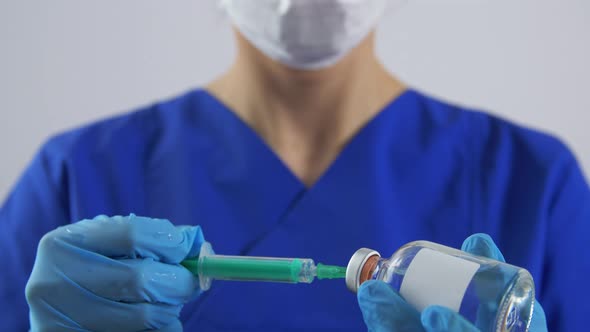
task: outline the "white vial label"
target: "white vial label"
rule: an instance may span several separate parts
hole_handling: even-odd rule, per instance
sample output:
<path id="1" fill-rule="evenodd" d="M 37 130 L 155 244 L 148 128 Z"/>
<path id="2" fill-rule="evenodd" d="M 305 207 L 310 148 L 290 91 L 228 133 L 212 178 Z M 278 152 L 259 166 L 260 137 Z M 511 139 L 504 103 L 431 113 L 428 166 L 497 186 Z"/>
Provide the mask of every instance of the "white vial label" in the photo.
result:
<path id="1" fill-rule="evenodd" d="M 400 293 L 406 301 L 416 308 L 420 312 L 427 307 L 431 305 L 439 305 L 447 307 L 457 312 L 459 311 L 465 292 L 474 275 L 480 267 L 479 264 L 426 248 L 423 248 L 418 252 L 408 268 L 405 275 L 400 288 Z"/>

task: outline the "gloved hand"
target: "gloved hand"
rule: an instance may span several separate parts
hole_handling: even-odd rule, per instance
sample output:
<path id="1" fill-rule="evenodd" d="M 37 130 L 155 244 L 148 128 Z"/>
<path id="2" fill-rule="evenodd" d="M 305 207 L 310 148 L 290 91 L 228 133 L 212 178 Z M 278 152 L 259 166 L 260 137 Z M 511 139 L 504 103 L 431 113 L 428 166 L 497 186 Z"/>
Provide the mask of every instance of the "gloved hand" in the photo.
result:
<path id="1" fill-rule="evenodd" d="M 40 242 L 34 267 L 26 288 L 26 296 L 30 309 L 31 331 L 183 331 L 179 316 L 184 303 L 199 293 L 198 280 L 187 270 L 178 263 L 188 257 L 196 256 L 204 240 L 200 227 L 174 226 L 168 220 L 146 218 L 131 215 L 127 217 L 110 217 L 102 216 L 61 227 L 46 234 Z"/>
<path id="2" fill-rule="evenodd" d="M 364 283 L 360 286 L 357 295 L 362 314 L 369 331 L 374 332 L 400 332 L 404 331 L 449 332 L 479 332 L 478 328 L 465 319 L 459 314 L 447 308 L 439 306 L 430 306 L 423 310 L 421 314 L 407 303 L 400 295 L 384 282 L 371 280 Z M 465 240 L 462 246 L 462 250 L 476 255 L 487 257 L 504 262 L 503 256 L 491 238 L 485 234 L 474 234 Z M 547 328 L 544 310 L 536 301 L 530 328 L 530 332 L 546 332 Z"/>

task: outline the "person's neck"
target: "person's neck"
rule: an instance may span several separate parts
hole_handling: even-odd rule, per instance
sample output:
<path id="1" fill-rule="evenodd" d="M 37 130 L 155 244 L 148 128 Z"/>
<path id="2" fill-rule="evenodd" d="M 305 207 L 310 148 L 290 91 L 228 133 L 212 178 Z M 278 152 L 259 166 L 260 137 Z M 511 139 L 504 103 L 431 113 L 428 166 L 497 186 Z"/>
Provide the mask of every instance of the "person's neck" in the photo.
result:
<path id="1" fill-rule="evenodd" d="M 206 87 L 209 91 L 227 105 L 241 118 L 258 133 L 269 146 L 302 182 L 309 186 L 316 182 L 338 155 L 346 143 L 385 106 L 404 91 L 404 86 L 390 75 L 377 60 L 373 52 L 373 37 L 371 36 L 336 65 L 329 68 L 316 71 L 293 70 L 260 55 L 243 40 L 238 42 L 241 53 L 233 67 L 223 76 Z"/>

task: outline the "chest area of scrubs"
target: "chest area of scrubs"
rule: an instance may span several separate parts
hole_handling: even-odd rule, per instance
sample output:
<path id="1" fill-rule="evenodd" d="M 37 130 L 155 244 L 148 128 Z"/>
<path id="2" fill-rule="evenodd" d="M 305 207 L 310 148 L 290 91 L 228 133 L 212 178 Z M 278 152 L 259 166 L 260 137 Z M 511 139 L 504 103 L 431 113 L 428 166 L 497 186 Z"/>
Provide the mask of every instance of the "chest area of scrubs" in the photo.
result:
<path id="1" fill-rule="evenodd" d="M 412 144 L 428 144 L 420 148 L 398 142 L 400 135 L 391 135 L 390 109 L 381 118 L 365 127 L 343 151 L 335 162 L 313 187 L 305 188 L 258 138 L 241 125 L 226 119 L 227 128 L 213 136 L 197 137 L 187 131 L 164 137 L 146 160 L 145 153 L 135 155 L 121 146 L 120 155 L 128 160 L 125 167 L 114 169 L 105 165 L 78 169 L 86 187 L 91 186 L 99 189 L 92 192 L 79 191 L 75 219 L 87 218 L 97 214 L 138 214 L 169 219 L 176 224 L 202 225 L 206 238 L 220 254 L 311 258 L 325 264 L 345 265 L 354 251 L 361 247 L 371 247 L 388 256 L 405 243 L 418 239 L 426 239 L 457 247 L 472 230 L 468 215 L 467 178 L 469 174 L 459 148 L 451 140 L 427 143 L 418 141 Z M 364 326 L 355 295 L 347 290 L 343 280 L 326 280 L 304 285 L 226 282 L 214 282 L 212 289 L 184 307 L 182 317 L 187 332 L 210 328 L 231 330 L 318 329 L 363 330 Z"/>

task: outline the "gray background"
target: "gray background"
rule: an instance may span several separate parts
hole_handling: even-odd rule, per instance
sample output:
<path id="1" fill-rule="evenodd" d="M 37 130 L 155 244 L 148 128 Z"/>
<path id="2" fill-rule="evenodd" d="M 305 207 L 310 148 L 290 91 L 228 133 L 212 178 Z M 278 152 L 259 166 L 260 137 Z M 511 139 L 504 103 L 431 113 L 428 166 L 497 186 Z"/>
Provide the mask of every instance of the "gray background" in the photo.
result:
<path id="1" fill-rule="evenodd" d="M 174 1 L 138 0 L 111 1 L 57 0 L 0 0 L 0 201 L 5 196 L 42 142 L 51 134 L 178 94 L 208 82 L 228 66 L 235 54 L 228 22 L 217 8 L 215 0 L 178 0 Z M 460 104 L 488 110 L 522 124 L 545 130 L 560 136 L 575 152 L 587 171 L 590 167 L 590 136 L 587 127 L 590 122 L 590 0 L 409 0 L 404 9 L 386 14 L 380 28 L 378 49 L 382 59 L 390 69 L 409 84 L 428 93 Z"/>

